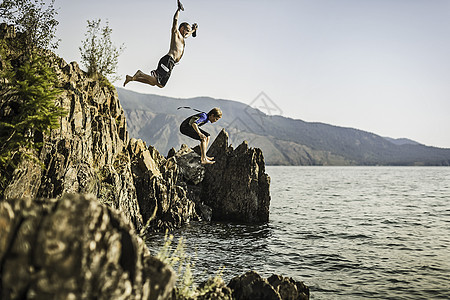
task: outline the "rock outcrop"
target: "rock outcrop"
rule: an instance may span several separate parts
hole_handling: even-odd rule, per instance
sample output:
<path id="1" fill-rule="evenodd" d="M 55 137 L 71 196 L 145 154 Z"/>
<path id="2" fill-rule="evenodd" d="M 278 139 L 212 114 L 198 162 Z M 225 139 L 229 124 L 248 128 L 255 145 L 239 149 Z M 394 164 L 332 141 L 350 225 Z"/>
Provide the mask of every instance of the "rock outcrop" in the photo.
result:
<path id="1" fill-rule="evenodd" d="M 142 227 L 142 220 L 139 210 L 136 193 L 131 171 L 129 155 L 127 151 L 128 137 L 125 118 L 114 88 L 102 84 L 97 80 L 87 77 L 76 63 L 65 64 L 64 60 L 59 60 L 59 78 L 64 91 L 60 99 L 61 105 L 68 110 L 68 115 L 61 119 L 61 127 L 46 138 L 45 146 L 39 155 L 45 166 L 42 176 L 39 190 L 36 196 L 52 198 L 68 193 L 87 193 L 95 195 L 100 201 L 123 212 L 134 224 L 138 228 Z"/>
<path id="2" fill-rule="evenodd" d="M 96 198 L 74 195 L 57 200 L 19 200 L 13 199 L 0 202 L 0 299 L 165 299 L 171 294 L 175 281 L 175 275 L 172 269 L 150 255 L 146 246 L 136 235 L 128 220 L 119 213 L 100 204 Z"/>
<path id="3" fill-rule="evenodd" d="M 216 138 L 209 149 L 208 156 L 215 156 L 215 163 L 211 165 L 200 165 L 200 150 L 198 146 L 191 150 L 184 144 L 177 153 L 172 149 L 169 153 L 170 159 L 174 158 L 180 170 L 178 177 L 180 184 L 187 192 L 188 198 L 195 202 L 198 214 L 204 220 L 239 222 L 246 223 L 263 223 L 268 221 L 269 217 L 270 195 L 269 191 L 270 179 L 265 172 L 265 165 L 263 155 L 260 149 L 248 147 L 248 143 L 244 142 L 235 149 L 228 142 L 228 133 L 223 129 Z"/>
<path id="4" fill-rule="evenodd" d="M 253 271 L 249 271 L 243 275 L 233 278 L 228 285 L 233 291 L 233 296 L 235 300 L 254 299 L 277 300 L 286 300 L 290 299 L 301 300 L 305 300 L 309 299 L 309 288 L 301 282 L 296 281 L 291 278 L 281 277 L 283 276 L 273 275 L 267 279 L 262 278 L 259 274 Z"/>
<path id="5" fill-rule="evenodd" d="M 60 128 L 52 131 L 50 135 L 45 135 L 41 137 L 44 146 L 39 153 L 35 154 L 37 161 L 25 161 L 15 169 L 9 184 L 5 189 L 3 195 L 4 199 L 23 198 L 58 198 L 67 193 L 74 193 L 93 194 L 102 202 L 121 211 L 138 229 L 142 227 L 142 218 L 140 214 L 130 166 L 130 159 L 126 148 L 129 141 L 124 113 L 119 101 L 115 88 L 103 80 L 88 77 L 75 62 L 68 64 L 63 60 L 47 50 L 44 54 L 56 73 L 58 80 L 58 87 L 62 92 L 56 100 L 57 104 L 67 111 L 67 116 L 60 118 Z M 14 45 L 15 31 L 9 26 L 2 25 L 2 33 L 4 45 Z M 25 59 L 17 48 L 9 51 L 9 57 L 1 58 L 19 61 Z M 14 109 L 8 109 L 9 102 L 3 103 L 3 97 L 0 101 L 3 115 L 14 113 Z"/>
<path id="6" fill-rule="evenodd" d="M 158 151 L 151 146 L 147 148 L 146 144 L 141 140 L 131 139 L 128 149 L 131 157 L 131 166 L 139 204 L 144 221 L 150 229 L 161 231 L 167 229 L 171 230 L 180 227 L 193 219 L 197 219 L 195 208 L 195 204 L 187 198 L 185 189 L 178 185 L 179 171 L 175 158 L 166 159 L 158 153 Z"/>
<path id="7" fill-rule="evenodd" d="M 195 219 L 244 222 L 264 222 L 268 220 L 270 198 L 269 193 L 269 178 L 265 172 L 262 152 L 258 149 L 250 149 L 245 142 L 235 149 L 228 145 L 228 134 L 223 130 L 211 145 L 210 154 L 216 156 L 216 165 L 202 166 L 198 155 L 186 146 L 166 159 L 154 147 L 145 145 L 141 140 L 129 139 L 123 110 L 119 102 L 116 89 L 103 80 L 88 77 L 75 62 L 68 64 L 48 51 L 48 60 L 56 72 L 62 94 L 58 96 L 57 103 L 67 111 L 67 115 L 60 120 L 60 128 L 42 137 L 44 147 L 36 154 L 38 161 L 25 161 L 16 168 L 11 181 L 2 194 L 5 199 L 22 198 L 59 198 L 65 194 L 77 193 L 94 195 L 99 201 L 121 211 L 140 231 L 146 224 L 152 231 L 177 228 L 190 221 Z M 15 31 L 7 26 L 2 35 L 6 40 L 14 38 Z"/>
<path id="8" fill-rule="evenodd" d="M 207 155 L 215 157 L 216 164 L 206 166 L 205 178 L 202 183 L 202 198 L 208 206 L 212 208 L 213 219 L 221 221 L 233 221 L 249 223 L 260 223 L 267 222 L 269 218 L 270 195 L 269 190 L 270 180 L 269 176 L 265 173 L 265 165 L 263 155 L 261 150 L 257 148 L 249 148 L 246 140 L 234 150 L 228 143 L 228 135 L 225 130 L 222 130 L 211 146 Z"/>

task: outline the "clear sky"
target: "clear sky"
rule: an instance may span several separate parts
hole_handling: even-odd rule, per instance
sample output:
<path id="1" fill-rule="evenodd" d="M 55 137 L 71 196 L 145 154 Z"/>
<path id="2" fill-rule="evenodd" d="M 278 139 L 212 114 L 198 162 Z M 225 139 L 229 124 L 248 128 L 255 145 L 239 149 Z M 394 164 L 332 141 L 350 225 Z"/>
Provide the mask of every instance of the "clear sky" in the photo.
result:
<path id="1" fill-rule="evenodd" d="M 181 13 L 179 21 L 198 22 L 198 37 L 186 39 L 186 49 L 180 64 L 175 67 L 167 85 L 164 89 L 132 82 L 126 88 L 137 92 L 183 98 L 202 96 L 233 100 L 249 104 L 263 92 L 277 105 L 280 115 L 311 122 L 321 122 L 339 126 L 355 128 L 394 138 L 406 137 L 431 146 L 450 148 L 450 0 L 278 0 L 183 0 L 185 11 Z M 55 5 L 59 10 L 57 18 L 60 22 L 56 35 L 62 40 L 57 53 L 67 61 L 80 61 L 79 47 L 86 31 L 87 20 L 97 19 L 108 20 L 113 31 L 112 40 L 117 45 L 124 44 L 126 48 L 119 60 L 119 76 L 132 75 L 138 68 L 149 74 L 169 48 L 172 19 L 176 8 L 176 0 L 56 0 Z"/>

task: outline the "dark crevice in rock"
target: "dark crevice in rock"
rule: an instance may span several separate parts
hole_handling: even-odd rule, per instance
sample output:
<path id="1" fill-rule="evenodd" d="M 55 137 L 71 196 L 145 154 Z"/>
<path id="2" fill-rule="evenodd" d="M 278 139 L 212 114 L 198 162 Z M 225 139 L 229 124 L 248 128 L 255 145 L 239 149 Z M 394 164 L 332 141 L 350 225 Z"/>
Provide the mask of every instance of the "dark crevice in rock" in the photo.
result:
<path id="1" fill-rule="evenodd" d="M 7 239 L 6 244 L 5 252 L 0 254 L 2 254 L 2 259 L 0 263 L 0 277 L 3 277 L 4 267 L 6 261 L 9 255 L 14 244 L 15 237 L 17 237 L 19 231 L 24 221 L 24 220 L 23 216 L 14 221 L 16 222 L 10 222 L 13 223 L 9 227 L 10 232 Z M 0 296 L 3 295 L 3 282 L 4 281 L 0 280 Z"/>
<path id="2" fill-rule="evenodd" d="M 111 224 L 113 227 L 119 230 L 120 238 L 120 242 L 122 246 L 121 251 L 119 262 L 120 266 L 129 274 L 129 277 L 133 284 L 135 279 L 136 273 L 136 263 L 137 261 L 136 250 L 134 247 L 131 237 L 128 232 L 123 229 L 117 219 L 113 217 L 111 213 L 112 212 L 108 211 L 109 217 L 110 215 Z"/>

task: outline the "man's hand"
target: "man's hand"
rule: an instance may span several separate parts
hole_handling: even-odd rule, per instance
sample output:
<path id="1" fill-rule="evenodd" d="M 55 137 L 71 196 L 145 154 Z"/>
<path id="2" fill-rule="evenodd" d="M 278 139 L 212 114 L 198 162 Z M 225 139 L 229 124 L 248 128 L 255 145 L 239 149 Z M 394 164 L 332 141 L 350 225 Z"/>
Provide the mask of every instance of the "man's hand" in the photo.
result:
<path id="1" fill-rule="evenodd" d="M 202 141 L 203 141 L 207 138 L 204 134 L 200 132 L 199 136 Z"/>
<path id="2" fill-rule="evenodd" d="M 184 11 L 184 8 L 181 2 L 179 1 L 181 0 L 177 0 L 178 2 L 178 9 L 182 11 Z"/>
<path id="3" fill-rule="evenodd" d="M 196 37 L 196 32 L 198 28 L 198 27 L 197 23 L 193 23 L 191 27 L 192 29 L 192 36 L 195 37 Z"/>

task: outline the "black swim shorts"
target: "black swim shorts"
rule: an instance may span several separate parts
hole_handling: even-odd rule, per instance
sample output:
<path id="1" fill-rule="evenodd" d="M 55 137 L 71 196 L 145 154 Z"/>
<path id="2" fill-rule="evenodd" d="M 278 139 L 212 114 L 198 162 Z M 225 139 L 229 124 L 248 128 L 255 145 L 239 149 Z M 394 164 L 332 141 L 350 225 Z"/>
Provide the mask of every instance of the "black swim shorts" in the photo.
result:
<path id="1" fill-rule="evenodd" d="M 171 74 L 172 69 L 175 65 L 175 60 L 169 55 L 165 55 L 165 56 L 161 58 L 158 64 L 158 66 L 155 72 L 157 80 L 161 86 L 165 86 Z"/>
<path id="2" fill-rule="evenodd" d="M 180 131 L 181 133 L 194 139 L 197 140 L 201 141 L 201 139 L 198 134 L 190 124 L 189 126 L 189 117 L 188 119 L 182 122 L 180 126 Z M 200 132 L 204 134 L 206 137 L 210 136 L 211 135 L 207 132 L 199 128 Z"/>

